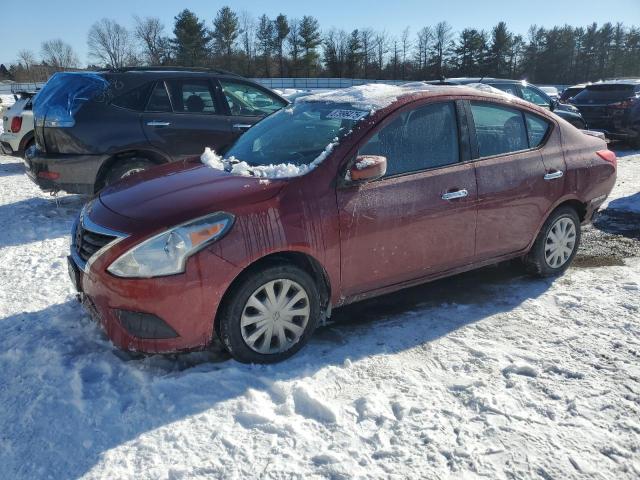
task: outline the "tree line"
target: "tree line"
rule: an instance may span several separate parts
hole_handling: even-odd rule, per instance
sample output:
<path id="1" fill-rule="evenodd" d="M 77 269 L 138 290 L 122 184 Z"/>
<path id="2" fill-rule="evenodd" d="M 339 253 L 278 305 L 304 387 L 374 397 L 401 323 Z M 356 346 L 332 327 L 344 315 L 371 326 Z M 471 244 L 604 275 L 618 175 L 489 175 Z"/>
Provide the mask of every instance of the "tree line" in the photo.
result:
<path id="1" fill-rule="evenodd" d="M 619 23 L 592 24 L 582 28 L 566 25 L 548 28 L 532 25 L 525 34 L 511 32 L 504 21 L 487 30 L 468 28 L 456 33 L 445 21 L 411 32 L 408 26 L 398 36 L 368 27 L 348 31 L 332 28 L 323 30 L 315 17 L 289 18 L 284 13 L 270 19 L 266 14 L 256 18 L 247 12 L 237 12 L 225 5 L 209 21 L 186 9 L 175 16 L 171 34 L 157 17 L 134 17 L 131 29 L 110 19 L 103 19 L 90 26 L 87 39 L 90 60 L 89 69 L 147 65 L 222 68 L 251 77 L 313 77 L 317 76 L 373 79 L 420 80 L 459 76 L 489 76 L 527 79 L 537 83 L 569 84 L 615 77 L 640 76 L 640 28 Z M 78 68 L 80 62 L 72 47 L 59 38 L 42 42 L 39 59 L 32 51 L 21 49 L 14 64 L 0 70 L 0 74 L 18 81 L 40 81 L 55 71 Z"/>

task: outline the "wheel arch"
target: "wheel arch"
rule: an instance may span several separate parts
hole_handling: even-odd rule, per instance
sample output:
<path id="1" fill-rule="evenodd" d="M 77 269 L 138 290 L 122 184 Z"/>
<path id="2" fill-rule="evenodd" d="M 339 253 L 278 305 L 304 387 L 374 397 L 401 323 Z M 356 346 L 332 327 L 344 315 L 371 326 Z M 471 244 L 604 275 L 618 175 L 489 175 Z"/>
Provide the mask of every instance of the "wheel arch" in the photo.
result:
<path id="1" fill-rule="evenodd" d="M 95 188 L 95 192 L 97 192 L 104 187 L 104 182 L 108 172 L 112 168 L 118 163 L 124 160 L 132 158 L 144 158 L 158 165 L 170 162 L 170 159 L 158 152 L 153 150 L 136 149 L 115 153 L 105 160 L 100 167 L 96 176 Z"/>
<path id="2" fill-rule="evenodd" d="M 331 288 L 330 278 L 325 268 L 318 260 L 308 253 L 295 250 L 284 250 L 270 253 L 259 258 L 246 265 L 234 279 L 224 293 L 217 309 L 214 321 L 214 332 L 219 335 L 219 327 L 220 323 L 218 317 L 224 309 L 223 306 L 233 294 L 243 280 L 254 272 L 267 267 L 286 264 L 292 264 L 300 268 L 311 276 L 316 283 L 321 294 L 320 303 L 322 313 L 327 312 L 327 317 L 330 312 Z"/>
<path id="3" fill-rule="evenodd" d="M 558 200 L 546 213 L 537 227 L 533 238 L 527 248 L 527 252 L 531 249 L 541 230 L 548 218 L 559 208 L 567 206 L 573 208 L 577 213 L 581 224 L 586 219 L 587 211 L 587 203 L 574 196 L 567 196 Z"/>

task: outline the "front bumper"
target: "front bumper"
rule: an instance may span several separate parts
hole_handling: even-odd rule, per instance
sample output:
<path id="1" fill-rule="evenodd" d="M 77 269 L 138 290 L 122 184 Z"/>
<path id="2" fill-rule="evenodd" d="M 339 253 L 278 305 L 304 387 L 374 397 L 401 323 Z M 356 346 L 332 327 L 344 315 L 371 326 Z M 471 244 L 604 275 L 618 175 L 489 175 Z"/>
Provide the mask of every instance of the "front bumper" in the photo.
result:
<path id="1" fill-rule="evenodd" d="M 231 283 L 239 273 L 238 268 L 207 249 L 202 250 L 188 260 L 185 273 L 176 275 L 146 279 L 128 279 L 116 277 L 105 271 L 109 264 L 122 253 L 121 249 L 113 247 L 117 252 L 106 251 L 91 259 L 82 270 L 70 256 L 70 276 L 79 293 L 83 304 L 93 318 L 99 322 L 107 335 L 116 346 L 124 350 L 148 353 L 166 353 L 202 349 L 210 343 L 214 334 L 214 321 L 221 299 Z M 142 338 L 140 332 L 161 331 L 165 334 L 143 334 L 156 338 Z M 143 322 L 156 322 L 152 326 Z"/>
<path id="2" fill-rule="evenodd" d="M 44 191 L 56 191 L 61 190 L 71 193 L 85 194 L 92 195 L 95 190 L 95 185 L 100 168 L 109 157 L 105 155 L 61 154 L 51 154 L 42 152 L 37 149 L 25 156 L 26 175 Z"/>

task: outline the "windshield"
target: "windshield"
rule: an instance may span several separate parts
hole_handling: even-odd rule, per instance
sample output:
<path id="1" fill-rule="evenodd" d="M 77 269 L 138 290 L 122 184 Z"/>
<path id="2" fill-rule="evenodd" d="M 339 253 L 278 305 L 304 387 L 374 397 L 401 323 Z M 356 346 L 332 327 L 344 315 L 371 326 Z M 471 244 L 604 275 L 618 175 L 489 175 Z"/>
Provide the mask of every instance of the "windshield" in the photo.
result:
<path id="1" fill-rule="evenodd" d="M 225 159 L 243 161 L 252 166 L 279 164 L 292 164 L 296 166 L 309 165 L 320 156 L 330 144 L 340 140 L 349 133 L 357 122 L 368 115 L 369 111 L 354 108 L 350 105 L 331 102 L 320 102 L 314 101 L 297 103 L 275 113 L 258 123 L 241 136 L 225 155 Z"/>

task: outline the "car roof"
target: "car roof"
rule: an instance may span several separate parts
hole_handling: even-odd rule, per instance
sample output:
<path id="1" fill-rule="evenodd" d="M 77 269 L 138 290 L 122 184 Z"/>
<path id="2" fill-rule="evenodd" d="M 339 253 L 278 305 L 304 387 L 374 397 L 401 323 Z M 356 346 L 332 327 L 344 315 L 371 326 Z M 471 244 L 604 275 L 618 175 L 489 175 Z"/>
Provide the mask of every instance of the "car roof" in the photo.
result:
<path id="1" fill-rule="evenodd" d="M 455 77 L 453 78 L 446 78 L 441 81 L 434 81 L 428 82 L 433 84 L 442 83 L 446 83 L 448 82 L 457 84 L 480 83 L 513 84 L 515 83 L 520 84 L 527 83 L 526 80 L 505 79 L 501 78 L 487 77 Z"/>
<path id="2" fill-rule="evenodd" d="M 636 85 L 640 84 L 640 78 L 621 78 L 617 79 L 607 79 L 596 83 L 591 85 L 614 85 L 618 84 L 631 85 Z"/>
<path id="3" fill-rule="evenodd" d="M 207 77 L 243 79 L 249 81 L 240 75 L 225 70 L 219 69 L 191 68 L 169 66 L 171 67 L 127 67 L 119 69 L 108 69 L 96 71 L 95 73 L 112 76 L 125 75 L 143 76 L 150 79 L 163 78 L 183 77 L 187 75 L 191 77 Z"/>
<path id="4" fill-rule="evenodd" d="M 403 105 L 423 98 L 452 96 L 453 97 L 480 97 L 504 103 L 510 103 L 528 107 L 532 105 L 512 95 L 502 92 L 487 91 L 461 85 L 444 85 L 425 82 L 412 82 L 404 85 L 374 84 L 368 84 L 335 90 L 329 92 L 301 97 L 295 102 L 327 102 L 339 104 L 350 104 L 357 108 L 379 111 L 398 108 Z"/>

